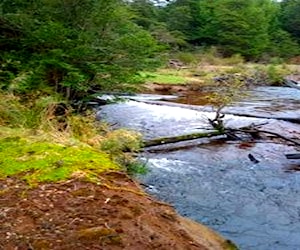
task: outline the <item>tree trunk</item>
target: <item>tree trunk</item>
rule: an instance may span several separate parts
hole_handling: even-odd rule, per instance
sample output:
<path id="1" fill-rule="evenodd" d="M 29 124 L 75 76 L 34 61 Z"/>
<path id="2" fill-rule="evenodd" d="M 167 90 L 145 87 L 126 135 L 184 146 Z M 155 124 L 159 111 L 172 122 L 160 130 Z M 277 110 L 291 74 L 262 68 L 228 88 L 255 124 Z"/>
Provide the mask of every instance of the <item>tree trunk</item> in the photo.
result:
<path id="1" fill-rule="evenodd" d="M 226 134 L 218 131 L 213 131 L 211 132 L 207 132 L 197 133 L 182 135 L 171 137 L 162 137 L 145 141 L 143 143 L 144 147 L 148 147 L 161 145 L 170 143 L 174 143 L 184 141 L 202 138 L 208 138 L 219 135 Z"/>

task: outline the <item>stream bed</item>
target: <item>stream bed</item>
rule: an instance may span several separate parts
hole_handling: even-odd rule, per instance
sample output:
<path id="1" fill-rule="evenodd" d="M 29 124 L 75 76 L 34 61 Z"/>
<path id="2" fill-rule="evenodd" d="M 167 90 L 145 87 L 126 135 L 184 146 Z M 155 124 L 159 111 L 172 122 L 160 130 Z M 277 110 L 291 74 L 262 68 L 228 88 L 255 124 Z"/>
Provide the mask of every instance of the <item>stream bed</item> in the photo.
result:
<path id="1" fill-rule="evenodd" d="M 287 160 L 284 154 L 297 152 L 294 146 L 274 140 L 264 140 L 253 143 L 237 141 L 225 141 L 218 138 L 210 138 L 151 148 L 142 153 L 139 157 L 148 165 L 149 173 L 138 178 L 147 186 L 147 192 L 173 205 L 180 214 L 188 217 L 209 226 L 237 244 L 241 250 L 253 249 L 258 250 L 300 250 L 300 171 L 300 160 Z M 136 130 L 142 133 L 145 139 L 151 139 L 164 136 L 173 136 L 195 132 L 204 131 L 210 128 L 207 119 L 215 116 L 210 107 L 193 105 L 193 103 L 177 104 L 175 98 L 162 96 L 141 95 L 130 99 L 130 101 L 102 106 L 98 112 L 99 119 L 105 120 L 117 127 L 124 127 Z M 247 98 L 243 101 L 226 108 L 225 125 L 234 128 L 255 124 L 263 124 L 262 129 L 278 133 L 290 138 L 300 138 L 300 125 L 282 120 L 273 119 L 279 117 L 300 118 L 300 91 L 289 88 L 279 88 L 265 87 L 249 91 Z M 256 164 L 249 160 L 250 153 L 260 162 Z M 269 117 L 270 119 L 246 117 L 250 115 L 255 115 Z"/>

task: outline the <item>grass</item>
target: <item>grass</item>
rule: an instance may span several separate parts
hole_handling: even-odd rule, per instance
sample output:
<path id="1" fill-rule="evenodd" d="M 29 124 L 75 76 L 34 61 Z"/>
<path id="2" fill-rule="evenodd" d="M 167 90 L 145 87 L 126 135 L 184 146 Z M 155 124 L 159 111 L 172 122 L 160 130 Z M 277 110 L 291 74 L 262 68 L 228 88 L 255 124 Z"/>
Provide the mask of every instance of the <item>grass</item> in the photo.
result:
<path id="1" fill-rule="evenodd" d="M 182 85 L 192 84 L 195 85 L 212 85 L 212 79 L 221 75 L 228 74 L 239 74 L 244 76 L 256 78 L 258 80 L 265 80 L 265 85 L 273 85 L 280 84 L 284 76 L 298 72 L 300 68 L 293 65 L 289 65 L 281 64 L 277 65 L 271 64 L 256 64 L 252 63 L 236 64 L 230 64 L 222 58 L 224 65 L 201 64 L 201 62 L 197 63 L 199 64 L 189 65 L 187 68 L 179 70 L 168 68 L 162 68 L 157 70 L 157 72 L 145 72 L 141 73 L 142 77 L 146 78 L 146 83 L 150 83 Z"/>
<path id="2" fill-rule="evenodd" d="M 18 176 L 32 185 L 42 182 L 54 182 L 66 180 L 78 175 L 92 179 L 102 172 L 114 170 L 121 171 L 125 171 L 130 174 L 134 174 L 140 172 L 140 168 L 133 157 L 130 156 L 130 152 L 136 151 L 140 144 L 139 139 L 134 133 L 123 130 L 116 132 L 110 132 L 108 127 L 95 121 L 95 116 L 93 112 L 87 112 L 84 114 L 75 114 L 70 106 L 61 101 L 51 97 L 36 96 L 17 96 L 11 93 L 0 92 L 0 113 L 0 178 L 4 178 L 12 176 Z M 60 111 L 58 115 L 55 114 Z"/>
<path id="3" fill-rule="evenodd" d="M 137 133 L 123 129 L 114 131 L 102 131 L 102 135 L 93 122 L 92 117 L 81 117 L 76 115 L 69 117 L 71 122 L 68 126 L 72 128 L 65 131 L 54 131 L 20 128 L 21 127 L 12 128 L 5 126 L 0 126 L 0 178 L 4 178 L 17 175 L 32 185 L 42 182 L 55 182 L 69 179 L 79 174 L 88 178 L 92 179 L 100 173 L 113 170 L 124 171 L 131 175 L 138 174 L 145 172 L 145 167 L 132 157 L 131 153 L 139 150 L 141 146 L 140 141 L 140 137 Z M 88 129 L 84 136 L 81 134 Z M 80 134 L 77 130 L 81 130 Z"/>
<path id="4" fill-rule="evenodd" d="M 70 178 L 78 173 L 87 177 L 92 177 L 102 172 L 112 170 L 121 170 L 120 166 L 112 162 L 108 154 L 82 143 L 77 142 L 72 145 L 61 144 L 42 140 L 40 136 L 28 136 L 28 131 L 25 130 L 17 132 L 15 129 L 1 128 L 6 132 L 0 136 L 0 177 L 3 178 L 15 175 L 21 175 L 28 183 L 33 184 L 41 182 L 55 182 L 69 179 Z"/>
<path id="5" fill-rule="evenodd" d="M 160 69 L 155 72 L 142 72 L 141 75 L 144 78 L 146 78 L 146 82 L 151 83 L 168 84 L 181 85 L 185 85 L 191 83 L 196 83 L 200 81 L 200 79 L 194 76 L 193 71 L 194 73 L 194 67 L 189 68 L 180 70 L 165 68 Z"/>
<path id="6" fill-rule="evenodd" d="M 175 72 L 165 73 L 161 73 L 157 72 L 157 73 L 148 72 L 144 72 L 143 75 L 143 76 L 147 78 L 147 82 L 161 83 L 164 84 L 185 84 L 187 83 L 187 79 L 185 77 L 178 75 L 177 76 Z"/>
<path id="7" fill-rule="evenodd" d="M 233 55 L 230 57 L 222 57 L 217 48 L 203 49 L 200 48 L 198 51 L 186 52 L 179 52 L 170 54 L 168 58 L 178 60 L 185 66 L 179 70 L 173 68 L 167 67 L 159 69 L 155 72 L 143 72 L 141 75 L 145 78 L 147 83 L 172 84 L 183 84 L 210 85 L 214 77 L 224 74 L 240 74 L 251 77 L 261 78 L 260 80 L 265 80 L 267 85 L 273 85 L 280 84 L 284 76 L 290 74 L 299 72 L 299 65 L 288 65 L 282 64 L 283 61 L 273 57 L 273 60 L 269 60 L 269 64 L 261 63 L 247 63 L 242 56 L 238 54 Z M 166 67 L 169 62 L 166 61 Z"/>

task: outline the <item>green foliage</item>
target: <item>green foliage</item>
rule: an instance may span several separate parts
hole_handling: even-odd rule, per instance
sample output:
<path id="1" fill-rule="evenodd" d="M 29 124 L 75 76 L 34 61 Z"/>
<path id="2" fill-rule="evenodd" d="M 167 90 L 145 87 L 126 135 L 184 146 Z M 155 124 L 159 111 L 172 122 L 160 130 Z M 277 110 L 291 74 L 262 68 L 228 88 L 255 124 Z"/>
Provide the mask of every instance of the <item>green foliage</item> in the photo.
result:
<path id="1" fill-rule="evenodd" d="M 158 18 L 159 13 L 158 12 L 159 10 L 154 6 L 153 2 L 152 2 L 148 0 L 134 0 L 130 2 L 130 8 L 134 14 L 133 21 L 140 26 L 144 27 L 146 30 L 150 30 L 152 26 L 156 26 L 159 23 Z"/>
<path id="2" fill-rule="evenodd" d="M 288 32 L 281 29 L 277 29 L 275 32 L 270 34 L 271 38 L 271 40 L 267 50 L 268 55 L 271 57 L 279 57 L 285 59 L 292 58 L 292 57 L 297 55 L 300 53 L 299 44 L 292 37 Z"/>
<path id="3" fill-rule="evenodd" d="M 167 12 L 166 20 L 169 30 L 177 30 L 181 32 L 186 36 L 188 37 L 188 35 L 192 32 L 190 31 L 191 25 L 191 21 L 193 20 L 191 10 L 188 6 L 175 6 L 176 2 L 173 7 L 171 4 Z"/>
<path id="4" fill-rule="evenodd" d="M 299 53 L 299 46 L 291 36 L 297 37 L 297 30 L 299 30 L 300 25 L 297 25 L 299 20 L 298 9 L 300 1 L 296 0 L 287 0 L 280 3 L 276 1 L 268 0 L 218 0 L 214 1 L 206 0 L 176 0 L 167 5 L 162 12 L 162 20 L 164 20 L 169 30 L 174 31 L 179 31 L 185 36 L 185 40 L 192 45 L 211 46 L 217 47 L 219 52 L 226 57 L 238 54 L 247 60 L 257 60 L 263 58 L 276 56 L 283 58 L 289 58 Z M 282 11 L 279 10 L 282 5 Z"/>
<path id="5" fill-rule="evenodd" d="M 149 169 L 147 168 L 146 164 L 143 163 L 138 160 L 131 160 L 126 166 L 126 170 L 129 175 L 143 175 L 147 173 L 148 173 Z"/>
<path id="6" fill-rule="evenodd" d="M 299 41 L 300 41 L 300 15 L 299 17 L 300 9 L 300 1 L 298 0 L 285 0 L 281 1 L 281 8 L 282 6 L 281 13 L 281 17 L 280 15 L 282 26 L 286 31 L 290 32 L 291 35 Z"/>
<path id="7" fill-rule="evenodd" d="M 0 126 L 7 126 L 15 128 L 37 128 L 45 125 L 48 120 L 49 116 L 54 117 L 50 110 L 54 111 L 52 107 L 59 103 L 62 103 L 61 99 L 57 96 L 35 96 L 37 95 L 23 96 L 14 95 L 11 93 L 0 93 Z"/>
<path id="8" fill-rule="evenodd" d="M 107 134 L 106 138 L 102 141 L 102 149 L 112 154 L 118 154 L 122 152 L 138 152 L 141 147 L 141 135 L 135 132 L 123 129 L 119 129 L 111 132 Z"/>
<path id="9" fill-rule="evenodd" d="M 262 81 L 267 85 L 280 85 L 282 82 L 284 77 L 292 73 L 293 72 L 283 65 L 279 65 L 271 64 L 269 65 L 260 65 L 256 67 L 255 68 L 254 74 L 255 78 L 260 80 L 262 83 Z"/>
<path id="10" fill-rule="evenodd" d="M 160 83 L 165 84 L 186 84 L 187 80 L 186 78 L 177 74 L 172 71 L 170 72 L 160 72 L 156 73 L 152 72 L 148 72 L 142 73 L 142 75 L 146 80 L 148 82 Z"/>
<path id="11" fill-rule="evenodd" d="M 267 46 L 268 42 L 268 35 L 269 19 L 265 8 L 262 8 L 262 3 L 255 0 L 246 1 L 244 0 L 235 1 L 231 0 L 220 0 L 216 1 L 200 1 L 200 8 L 204 14 L 204 18 L 208 18 L 210 16 L 209 21 L 203 24 L 199 31 L 199 38 L 214 44 L 216 45 L 220 45 L 224 55 L 240 54 L 248 59 L 254 59 L 260 56 L 261 54 Z"/>
<path id="12" fill-rule="evenodd" d="M 181 32 L 185 36 L 187 41 L 193 41 L 197 39 L 196 35 L 200 26 L 201 28 L 202 21 L 199 14 L 200 14 L 199 1 L 197 0 L 177 0 L 168 5 L 163 13 L 162 19 L 167 23 L 168 29 L 172 31 L 176 30 Z"/>
<path id="13" fill-rule="evenodd" d="M 185 48 L 189 46 L 188 45 L 186 41 L 186 36 L 185 38 L 184 34 L 179 31 L 169 31 L 166 25 L 162 24 L 161 24 L 157 26 L 156 26 L 151 29 L 151 33 L 156 39 L 159 43 L 162 48 L 169 49 L 173 51 L 177 51 L 181 49 L 181 48 Z"/>
<path id="14" fill-rule="evenodd" d="M 123 129 L 119 129 L 111 132 L 107 134 L 101 143 L 101 149 L 108 153 L 113 160 L 125 168 L 126 172 L 130 174 L 142 174 L 146 172 L 146 166 L 138 161 L 132 157 L 132 153 L 139 151 L 142 145 L 141 140 L 141 135 L 135 132 Z"/>
<path id="15" fill-rule="evenodd" d="M 131 20 L 132 16 L 125 4 L 120 0 L 86 0 L 82 1 L 74 0 L 69 1 L 53 0 L 33 0 L 30 4 L 19 1 L 3 1 L 2 6 L 2 12 L 0 16 L 0 48 L 3 52 L 0 57 L 0 77 L 2 89 L 12 89 L 16 92 L 27 93 L 36 90 L 42 90 L 47 93 L 53 90 L 62 94 L 69 99 L 82 95 L 91 88 L 114 89 L 126 82 L 135 83 L 135 73 L 142 69 L 155 67 L 156 63 L 154 56 L 158 48 L 154 39 L 149 33 L 136 25 Z"/>
<path id="16" fill-rule="evenodd" d="M 11 94 L 7 94 L 5 95 L 1 93 L 0 94 L 0 126 L 5 126 L 20 127 L 24 126 L 27 122 L 26 114 L 29 110 L 20 104 L 19 99 L 19 98 Z"/>
<path id="17" fill-rule="evenodd" d="M 174 53 L 174 58 L 178 59 L 180 61 L 185 64 L 192 64 L 196 62 L 197 60 L 197 58 L 194 53 L 190 52 L 179 52 L 175 54 Z"/>
<path id="18" fill-rule="evenodd" d="M 48 94 L 54 91 L 61 93 L 68 99 L 80 98 L 92 89 L 101 90 L 116 90 L 133 86 L 140 81 L 136 76 L 139 71 L 152 69 L 159 65 L 158 53 L 167 49 L 176 52 L 195 46 L 216 47 L 221 54 L 226 57 L 238 55 L 247 60 L 268 60 L 273 57 L 286 59 L 299 54 L 298 36 L 299 24 L 298 9 L 300 5 L 298 0 L 286 0 L 281 3 L 270 0 L 215 0 L 175 0 L 164 6 L 156 6 L 151 0 L 135 0 L 131 1 L 113 0 L 35 0 L 28 2 L 17 0 L 11 1 L 5 0 L 1 2 L 0 23 L 0 89 L 13 91 L 19 93 L 26 93 L 38 90 Z M 191 63 L 194 59 L 185 52 L 182 55 L 182 60 Z"/>
<path id="19" fill-rule="evenodd" d="M 22 136 L 0 136 L 0 163 L 1 161 L 0 177 L 2 178 L 7 176 L 20 175 L 31 184 L 35 184 L 39 182 L 49 182 L 65 180 L 80 172 L 83 175 L 87 177 L 92 177 L 104 171 L 112 170 L 116 170 L 120 169 L 117 165 L 111 162 L 107 154 L 103 153 L 85 145 L 81 145 L 67 146 L 59 144 L 41 141 L 36 141 L 20 134 Z M 14 130 L 9 133 L 12 134 L 16 131 Z"/>
<path id="20" fill-rule="evenodd" d="M 216 87 L 216 91 L 211 94 L 208 98 L 209 102 L 216 108 L 218 114 L 222 108 L 229 105 L 234 102 L 242 99 L 245 96 L 242 94 L 245 87 L 245 85 L 244 76 L 240 74 L 228 74 L 220 77 L 221 80 L 216 83 L 215 82 Z"/>

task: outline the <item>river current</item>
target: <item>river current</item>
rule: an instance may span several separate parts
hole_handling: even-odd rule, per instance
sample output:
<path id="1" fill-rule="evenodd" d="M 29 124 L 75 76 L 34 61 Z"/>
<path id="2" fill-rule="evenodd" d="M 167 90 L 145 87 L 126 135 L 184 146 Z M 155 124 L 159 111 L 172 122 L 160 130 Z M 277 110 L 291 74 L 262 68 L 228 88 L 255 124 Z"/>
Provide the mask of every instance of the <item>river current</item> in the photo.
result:
<path id="1" fill-rule="evenodd" d="M 262 140 L 255 143 L 250 143 L 238 141 L 227 141 L 211 138 L 153 148 L 146 151 L 139 156 L 148 165 L 149 173 L 138 178 L 147 186 L 147 192 L 173 205 L 181 215 L 189 217 L 210 227 L 234 242 L 243 250 L 296 250 L 300 249 L 300 172 L 296 171 L 300 169 L 300 160 L 287 160 L 285 154 L 298 152 L 293 145 L 272 140 Z M 207 119 L 215 116 L 210 107 L 160 101 L 169 97 L 141 95 L 136 97 L 131 97 L 130 101 L 102 106 L 97 114 L 100 119 L 105 120 L 117 127 L 124 127 L 136 130 L 142 133 L 145 139 L 150 139 L 165 136 L 171 136 L 209 130 Z M 225 116 L 225 124 L 229 127 L 240 127 L 252 124 L 263 124 L 261 129 L 275 132 L 290 138 L 300 138 L 300 125 L 275 118 L 300 118 L 300 91 L 289 88 L 260 87 L 249 92 L 243 102 L 237 102 L 223 111 L 230 113 Z M 249 154 L 253 155 L 259 162 L 254 164 L 249 158 Z M 250 118 L 251 115 L 259 116 L 267 118 Z"/>

